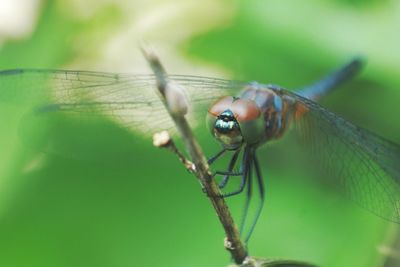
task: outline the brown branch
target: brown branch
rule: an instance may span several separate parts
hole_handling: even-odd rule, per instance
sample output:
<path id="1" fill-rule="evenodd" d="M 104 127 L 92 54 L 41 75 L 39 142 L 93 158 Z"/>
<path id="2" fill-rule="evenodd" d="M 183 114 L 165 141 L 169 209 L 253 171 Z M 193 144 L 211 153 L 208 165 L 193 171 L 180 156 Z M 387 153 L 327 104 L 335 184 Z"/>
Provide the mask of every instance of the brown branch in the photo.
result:
<path id="1" fill-rule="evenodd" d="M 187 110 L 187 102 L 181 87 L 168 80 L 167 75 L 159 59 L 154 52 L 148 49 L 142 48 L 143 53 L 154 73 L 156 77 L 157 85 L 160 97 L 174 122 L 184 142 L 186 148 L 193 162 L 192 170 L 200 182 L 212 204 L 225 231 L 226 237 L 225 244 L 225 248 L 230 252 L 232 257 L 237 264 L 241 264 L 247 256 L 247 252 L 240 238 L 240 234 L 227 205 L 223 198 L 218 186 L 210 173 L 207 161 L 187 121 L 184 116 Z M 186 167 L 188 162 L 184 157 L 179 156 L 182 162 L 184 162 Z"/>
<path id="2" fill-rule="evenodd" d="M 195 169 L 195 167 L 193 163 L 189 160 L 179 151 L 174 142 L 167 131 L 162 131 L 162 132 L 154 134 L 153 139 L 153 145 L 160 148 L 165 148 L 177 155 L 182 164 L 184 164 L 184 165 L 189 172 L 193 173 Z"/>

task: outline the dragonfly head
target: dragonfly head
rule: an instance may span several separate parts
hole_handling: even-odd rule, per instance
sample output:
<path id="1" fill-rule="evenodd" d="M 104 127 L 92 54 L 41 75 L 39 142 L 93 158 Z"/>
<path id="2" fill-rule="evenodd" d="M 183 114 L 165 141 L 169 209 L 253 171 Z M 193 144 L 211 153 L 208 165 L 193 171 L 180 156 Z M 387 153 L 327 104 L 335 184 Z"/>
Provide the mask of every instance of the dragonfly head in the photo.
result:
<path id="1" fill-rule="evenodd" d="M 217 116 L 216 120 L 213 124 L 213 131 L 214 135 L 226 148 L 230 149 L 234 149 L 239 148 L 243 141 L 243 138 L 241 133 L 239 124 L 236 119 L 232 111 L 228 109 Z"/>
<path id="2" fill-rule="evenodd" d="M 239 148 L 244 142 L 251 144 L 257 143 L 262 137 L 265 129 L 265 124 L 260 110 L 254 101 L 227 96 L 220 99 L 211 106 L 208 111 L 207 124 L 212 135 L 227 149 L 233 150 Z"/>

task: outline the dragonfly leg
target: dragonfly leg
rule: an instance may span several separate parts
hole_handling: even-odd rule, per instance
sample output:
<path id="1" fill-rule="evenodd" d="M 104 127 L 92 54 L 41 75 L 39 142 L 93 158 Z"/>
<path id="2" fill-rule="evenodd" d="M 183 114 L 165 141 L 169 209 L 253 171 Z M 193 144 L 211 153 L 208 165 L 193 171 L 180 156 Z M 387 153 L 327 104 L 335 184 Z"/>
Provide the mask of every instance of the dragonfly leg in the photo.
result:
<path id="1" fill-rule="evenodd" d="M 256 176 L 257 185 L 259 190 L 260 198 L 260 202 L 258 207 L 253 221 L 247 234 L 245 238 L 245 243 L 247 243 L 251 236 L 253 232 L 257 222 L 260 216 L 264 205 L 265 195 L 264 182 L 262 178 L 261 168 L 260 168 L 258 160 L 256 156 L 256 154 L 255 149 L 253 152 L 252 161 L 254 164 Z"/>
<path id="2" fill-rule="evenodd" d="M 210 165 L 223 155 L 224 155 L 227 150 L 228 149 L 224 148 L 215 155 L 208 159 L 208 164 Z"/>
<path id="3" fill-rule="evenodd" d="M 233 176 L 241 176 L 244 174 L 241 172 L 235 172 L 231 171 L 227 170 L 229 171 L 216 171 L 215 170 L 214 175 L 218 175 Z"/>
<path id="4" fill-rule="evenodd" d="M 248 180 L 245 202 L 243 209 L 242 214 L 240 225 L 240 233 L 242 236 L 245 225 L 248 214 L 250 202 L 252 197 L 252 162 L 253 160 L 252 153 L 250 150 L 248 161 L 246 162 L 247 168 L 247 182 Z"/>
<path id="5" fill-rule="evenodd" d="M 228 166 L 228 172 L 232 172 L 233 169 L 237 161 L 238 156 L 240 152 L 240 149 L 237 149 L 231 159 Z M 224 175 L 224 176 L 220 183 L 219 184 L 219 188 L 222 189 L 226 186 L 228 182 L 231 175 Z"/>
<path id="6" fill-rule="evenodd" d="M 244 151 L 243 158 L 241 166 L 241 170 L 242 176 L 240 183 L 240 186 L 238 190 L 229 193 L 223 194 L 223 196 L 224 198 L 229 197 L 240 194 L 244 189 L 246 184 L 246 180 L 247 180 L 249 165 L 248 167 L 249 159 L 249 149 L 247 146 Z"/>

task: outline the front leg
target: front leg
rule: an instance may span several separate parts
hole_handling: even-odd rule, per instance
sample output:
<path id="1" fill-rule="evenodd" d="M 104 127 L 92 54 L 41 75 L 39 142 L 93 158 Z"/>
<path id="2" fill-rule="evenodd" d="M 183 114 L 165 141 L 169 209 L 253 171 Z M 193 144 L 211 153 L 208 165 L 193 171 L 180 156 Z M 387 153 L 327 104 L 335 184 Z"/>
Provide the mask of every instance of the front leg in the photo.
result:
<path id="1" fill-rule="evenodd" d="M 223 155 L 224 155 L 227 150 L 228 149 L 224 148 L 222 150 L 215 155 L 208 159 L 208 164 L 210 165 L 212 164 L 219 158 Z"/>
<path id="2" fill-rule="evenodd" d="M 240 170 L 242 170 L 240 172 L 242 177 L 240 183 L 239 189 L 238 189 L 235 191 L 229 193 L 223 194 L 223 196 L 224 198 L 240 194 L 244 190 L 248 176 L 249 172 L 249 168 L 251 168 L 249 160 L 250 159 L 249 154 L 249 148 L 247 147 L 246 146 L 243 155 L 243 157 Z"/>
<path id="3" fill-rule="evenodd" d="M 233 169 L 237 161 L 238 156 L 240 152 L 240 149 L 237 149 L 231 159 L 228 166 L 228 172 L 232 172 Z M 220 183 L 219 184 L 219 188 L 222 189 L 226 186 L 229 180 L 230 176 L 234 176 L 236 175 L 228 174 L 224 174 L 224 176 Z M 242 175 L 241 171 L 240 173 L 239 171 L 239 176 Z"/>

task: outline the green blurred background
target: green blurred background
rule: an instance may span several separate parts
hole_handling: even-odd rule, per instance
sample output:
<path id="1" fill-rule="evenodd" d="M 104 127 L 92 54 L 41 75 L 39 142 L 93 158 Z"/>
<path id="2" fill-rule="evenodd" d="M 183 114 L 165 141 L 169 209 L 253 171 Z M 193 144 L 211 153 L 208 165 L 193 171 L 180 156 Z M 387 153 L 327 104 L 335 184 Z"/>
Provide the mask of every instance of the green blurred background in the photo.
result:
<path id="1" fill-rule="evenodd" d="M 399 106 L 400 94 L 400 2 L 393 0 L 299 0 L 293 1 L 271 0 L 226 1 L 221 0 L 129 1 L 125 0 L 77 1 L 0 1 L 0 68 L 61 68 L 144 73 L 150 72 L 138 49 L 138 42 L 145 40 L 154 45 L 170 73 L 212 76 L 279 84 L 289 88 L 305 86 L 357 53 L 368 57 L 368 66 L 357 79 L 331 95 L 323 104 L 353 122 L 378 133 L 396 142 L 400 142 Z M 226 266 L 230 260 L 223 248 L 223 232 L 212 209 L 194 177 L 186 172 L 175 158 L 165 151 L 152 147 L 151 140 L 122 129 L 111 122 L 104 121 L 85 126 L 67 120 L 68 130 L 63 129 L 62 141 L 80 136 L 86 147 L 75 144 L 66 155 L 44 153 L 20 141 L 21 118 L 27 108 L 2 102 L 0 106 L 1 117 L 0 134 L 0 266 L 10 267 L 41 266 Z M 393 246 L 397 239 L 397 226 L 381 219 L 362 209 L 311 176 L 304 164 L 288 140 L 265 147 L 259 151 L 266 183 L 267 199 L 264 210 L 250 243 L 250 253 L 255 256 L 302 260 L 325 266 L 400 266 L 399 253 Z M 219 147 L 204 128 L 197 133 L 208 156 L 217 151 Z M 229 201 L 236 217 L 240 215 L 243 198 L 239 197 Z"/>

